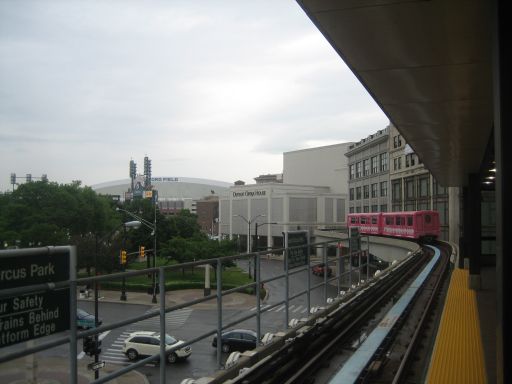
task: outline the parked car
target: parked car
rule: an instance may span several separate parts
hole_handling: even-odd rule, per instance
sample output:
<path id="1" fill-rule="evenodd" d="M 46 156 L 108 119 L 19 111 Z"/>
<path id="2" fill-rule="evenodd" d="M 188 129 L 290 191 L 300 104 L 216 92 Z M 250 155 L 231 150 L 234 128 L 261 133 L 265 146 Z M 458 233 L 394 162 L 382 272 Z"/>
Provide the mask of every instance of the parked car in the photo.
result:
<path id="1" fill-rule="evenodd" d="M 250 350 L 256 348 L 257 344 L 257 333 L 251 330 L 239 329 L 235 329 L 222 333 L 221 341 L 221 345 L 222 351 L 226 353 L 235 350 L 242 352 L 246 350 Z M 212 346 L 217 348 L 217 336 L 215 336 L 212 341 Z"/>
<path id="2" fill-rule="evenodd" d="M 80 328 L 87 329 L 94 328 L 95 326 L 95 317 L 94 315 L 89 313 L 82 309 L 78 308 L 77 311 L 77 327 Z M 98 318 L 98 325 L 102 325 L 102 320 Z"/>
<path id="3" fill-rule="evenodd" d="M 158 332 L 142 331 L 138 331 L 130 334 L 124 342 L 123 351 L 129 360 L 135 360 L 141 356 L 149 356 L 161 353 L 160 352 L 160 335 Z M 170 363 L 174 363 L 178 360 L 188 358 L 191 354 L 192 350 L 190 346 L 186 346 L 167 353 L 167 361 Z M 185 343 L 183 340 L 178 340 L 166 333 L 165 338 L 166 350 L 167 350 Z"/>
<path id="4" fill-rule="evenodd" d="M 312 267 L 312 273 L 315 275 L 320 276 L 324 276 L 325 270 L 327 270 L 327 275 L 328 277 L 332 276 L 332 268 L 328 267 L 330 266 L 325 267 L 324 263 L 320 263 L 322 264 L 318 264 Z"/>

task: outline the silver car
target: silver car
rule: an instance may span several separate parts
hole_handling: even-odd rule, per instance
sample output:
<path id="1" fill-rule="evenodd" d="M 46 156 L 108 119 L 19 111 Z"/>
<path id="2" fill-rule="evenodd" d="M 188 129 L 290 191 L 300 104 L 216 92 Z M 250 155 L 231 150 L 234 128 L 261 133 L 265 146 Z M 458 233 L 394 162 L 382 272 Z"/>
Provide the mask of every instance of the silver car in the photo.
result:
<path id="1" fill-rule="evenodd" d="M 138 331 L 130 334 L 124 343 L 123 351 L 129 360 L 135 360 L 140 356 L 148 356 L 155 355 L 160 353 L 160 335 L 158 332 Z M 188 358 L 191 354 L 192 350 L 190 346 L 185 346 L 185 347 L 177 349 L 172 352 L 167 353 L 167 361 L 170 363 L 174 363 L 178 360 Z M 166 333 L 165 338 L 166 350 L 167 350 L 185 343 L 184 341 L 176 339 Z"/>

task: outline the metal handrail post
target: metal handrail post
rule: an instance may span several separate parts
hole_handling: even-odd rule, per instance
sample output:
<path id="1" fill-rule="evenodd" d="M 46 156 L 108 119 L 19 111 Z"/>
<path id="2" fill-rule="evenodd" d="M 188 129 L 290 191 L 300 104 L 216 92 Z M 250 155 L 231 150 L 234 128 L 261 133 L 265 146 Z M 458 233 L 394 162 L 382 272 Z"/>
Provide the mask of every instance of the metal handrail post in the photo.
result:
<path id="1" fill-rule="evenodd" d="M 337 270 L 338 275 L 337 284 L 337 293 L 339 296 L 339 294 L 341 290 L 341 278 L 343 271 L 343 260 L 341 256 L 340 248 L 337 245 L 336 250 Z"/>
<path id="2" fill-rule="evenodd" d="M 77 384 L 78 379 L 77 358 L 77 323 L 76 319 L 77 313 L 77 284 L 76 261 L 76 246 L 69 246 L 70 260 L 70 269 L 69 273 L 70 279 L 70 284 L 69 288 L 70 292 L 70 342 L 69 346 L 70 356 L 70 380 L 71 384 Z"/>
<path id="3" fill-rule="evenodd" d="M 165 310 L 165 294 L 166 296 L 165 287 L 165 271 L 163 267 L 160 267 L 158 272 L 159 276 L 159 285 L 160 293 L 159 291 L 160 299 L 160 383 L 166 383 L 166 350 L 165 339 L 166 333 Z"/>
<path id="4" fill-rule="evenodd" d="M 289 321 L 289 277 L 288 260 L 288 256 L 289 252 L 287 248 L 285 251 L 285 329 L 289 328 L 288 327 Z"/>
<path id="5" fill-rule="evenodd" d="M 256 296 L 257 318 L 256 316 L 257 324 L 257 341 L 256 346 L 260 346 L 259 345 L 261 338 L 261 315 L 260 308 L 261 310 L 260 296 L 261 290 L 260 286 L 261 282 L 260 271 L 260 257 L 259 253 L 255 255 L 256 266 L 256 270 L 254 271 L 256 279 Z"/>
<path id="6" fill-rule="evenodd" d="M 306 294 L 307 302 L 307 306 L 308 316 L 309 316 L 311 308 L 311 267 L 309 255 L 309 245 L 307 249 L 308 254 L 307 261 L 308 266 L 307 271 L 307 296 Z"/>
<path id="7" fill-rule="evenodd" d="M 323 290 L 324 296 L 324 305 L 327 301 L 327 283 L 328 269 L 329 267 L 327 263 L 327 246 L 324 244 L 322 247 L 323 258 L 324 268 L 324 274 L 323 272 L 324 282 Z"/>
<path id="8" fill-rule="evenodd" d="M 217 282 L 216 280 L 217 290 L 217 364 L 220 369 L 221 366 L 221 355 L 222 349 L 221 351 L 222 339 L 222 266 L 221 259 L 217 259 Z"/>

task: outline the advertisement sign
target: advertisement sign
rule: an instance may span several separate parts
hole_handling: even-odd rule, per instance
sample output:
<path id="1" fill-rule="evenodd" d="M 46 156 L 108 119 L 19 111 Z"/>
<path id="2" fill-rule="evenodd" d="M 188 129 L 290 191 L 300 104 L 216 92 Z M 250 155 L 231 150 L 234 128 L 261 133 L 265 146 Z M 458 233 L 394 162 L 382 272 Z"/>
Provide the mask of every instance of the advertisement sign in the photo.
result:
<path id="1" fill-rule="evenodd" d="M 306 229 L 301 231 L 293 231 L 283 232 L 284 244 L 287 249 L 285 260 L 285 269 L 286 267 L 286 262 L 289 270 L 290 269 L 310 264 L 309 263 L 309 233 Z M 291 247 L 297 247 L 299 248 L 289 249 Z"/>
<path id="2" fill-rule="evenodd" d="M 69 287 L 50 291 L 34 292 L 0 298 L 0 348 L 63 331 L 69 329 L 70 322 L 69 305 L 70 300 Z M 69 280 L 70 262 L 70 252 L 33 254 L 23 255 L 23 249 L 14 256 L 12 254 L 4 255 L 0 251 L 0 288 L 5 289 L 21 287 L 31 285 Z"/>

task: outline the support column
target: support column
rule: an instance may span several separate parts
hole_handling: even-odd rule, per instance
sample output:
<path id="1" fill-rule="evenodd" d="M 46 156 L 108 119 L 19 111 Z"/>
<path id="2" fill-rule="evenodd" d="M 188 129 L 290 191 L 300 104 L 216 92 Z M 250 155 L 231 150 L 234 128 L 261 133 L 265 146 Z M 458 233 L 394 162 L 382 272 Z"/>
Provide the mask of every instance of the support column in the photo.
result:
<path id="1" fill-rule="evenodd" d="M 468 236 L 467 242 L 468 248 L 466 257 L 469 257 L 469 289 L 479 290 L 481 287 L 481 277 L 480 273 L 481 267 L 481 201 L 480 178 L 479 174 L 470 174 L 469 177 L 468 198 L 469 210 L 467 213 L 469 220 L 469 228 L 465 229 Z"/>

